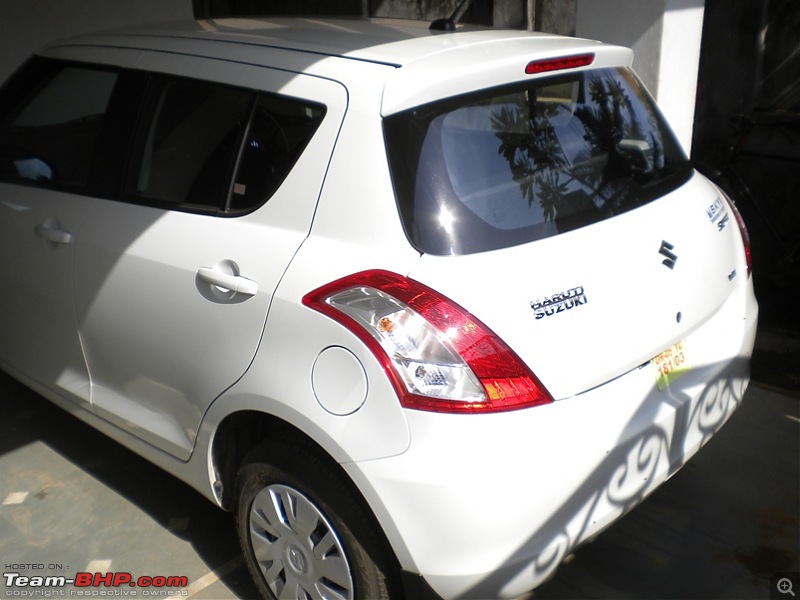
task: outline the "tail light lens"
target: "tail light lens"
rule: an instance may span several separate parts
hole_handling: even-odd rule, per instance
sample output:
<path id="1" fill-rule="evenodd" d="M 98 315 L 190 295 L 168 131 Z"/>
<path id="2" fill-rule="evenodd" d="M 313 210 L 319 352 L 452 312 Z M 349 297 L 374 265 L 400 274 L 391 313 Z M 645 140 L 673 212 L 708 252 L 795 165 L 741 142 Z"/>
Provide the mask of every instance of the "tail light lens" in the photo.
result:
<path id="1" fill-rule="evenodd" d="M 568 56 L 550 59 L 535 60 L 528 63 L 525 69 L 525 73 L 529 75 L 587 66 L 593 63 L 595 56 L 592 52 L 585 54 Z"/>
<path id="2" fill-rule="evenodd" d="M 747 275 L 750 276 L 752 271 L 751 252 L 751 248 L 749 234 L 740 213 L 733 200 L 722 190 L 718 188 L 722 197 L 726 200 L 727 204 L 737 223 L 742 239 L 744 250 L 747 269 Z"/>
<path id="3" fill-rule="evenodd" d="M 552 397 L 518 356 L 493 332 L 464 309 L 429 287 L 415 281 L 390 272 L 373 270 L 355 274 L 330 283 L 306 295 L 303 304 L 336 320 L 362 340 L 383 366 L 403 406 L 423 410 L 464 413 L 514 410 L 552 402 Z"/>

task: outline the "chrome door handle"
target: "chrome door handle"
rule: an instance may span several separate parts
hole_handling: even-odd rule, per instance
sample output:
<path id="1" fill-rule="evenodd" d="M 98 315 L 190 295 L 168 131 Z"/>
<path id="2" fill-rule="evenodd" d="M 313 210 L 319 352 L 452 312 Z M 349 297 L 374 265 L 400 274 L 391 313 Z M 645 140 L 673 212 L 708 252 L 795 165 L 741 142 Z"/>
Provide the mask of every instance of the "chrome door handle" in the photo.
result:
<path id="1" fill-rule="evenodd" d="M 69 244 L 72 240 L 72 235 L 69 231 L 62 229 L 57 225 L 53 226 L 46 223 L 45 224 L 37 225 L 34 229 L 36 235 L 46 241 L 58 244 Z"/>
<path id="2" fill-rule="evenodd" d="M 207 267 L 203 267 L 197 270 L 197 277 L 204 282 L 218 287 L 228 291 L 250 296 L 256 295 L 258 291 L 258 283 L 254 281 L 241 276 L 223 273 Z"/>

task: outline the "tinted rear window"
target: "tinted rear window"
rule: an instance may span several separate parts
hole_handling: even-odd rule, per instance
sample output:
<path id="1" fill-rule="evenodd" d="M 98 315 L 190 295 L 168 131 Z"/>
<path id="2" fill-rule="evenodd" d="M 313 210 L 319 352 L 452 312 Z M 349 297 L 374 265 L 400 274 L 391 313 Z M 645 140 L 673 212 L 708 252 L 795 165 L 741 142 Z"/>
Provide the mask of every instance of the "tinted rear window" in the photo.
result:
<path id="1" fill-rule="evenodd" d="M 540 79 L 528 84 L 495 89 L 423 106 L 386 118 L 385 125 L 388 152 L 401 216 L 409 239 L 419 251 L 439 255 L 466 254 L 526 243 L 597 222 L 640 206 L 683 184 L 692 173 L 689 163 L 653 103 L 631 71 L 624 69 L 604 69 L 581 72 L 567 77 Z"/>

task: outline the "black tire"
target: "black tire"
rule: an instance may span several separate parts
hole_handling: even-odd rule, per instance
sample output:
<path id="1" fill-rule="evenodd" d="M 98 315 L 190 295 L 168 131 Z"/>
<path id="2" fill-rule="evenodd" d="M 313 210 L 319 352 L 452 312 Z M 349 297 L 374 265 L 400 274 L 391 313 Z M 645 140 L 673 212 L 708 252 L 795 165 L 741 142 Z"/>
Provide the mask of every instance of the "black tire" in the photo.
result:
<path id="1" fill-rule="evenodd" d="M 323 459 L 306 444 L 283 440 L 265 442 L 249 454 L 237 476 L 237 531 L 247 566 L 263 598 L 328 598 L 383 599 L 394 597 L 391 587 L 399 582 L 396 562 L 373 517 L 338 465 Z"/>

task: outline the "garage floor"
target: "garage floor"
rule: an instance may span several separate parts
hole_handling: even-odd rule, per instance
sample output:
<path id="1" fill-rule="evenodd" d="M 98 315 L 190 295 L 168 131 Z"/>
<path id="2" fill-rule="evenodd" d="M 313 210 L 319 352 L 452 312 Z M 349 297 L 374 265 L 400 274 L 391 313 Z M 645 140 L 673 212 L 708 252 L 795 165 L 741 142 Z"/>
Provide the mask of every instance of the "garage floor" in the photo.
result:
<path id="1" fill-rule="evenodd" d="M 106 591 L 139 596 L 209 598 L 255 598 L 255 593 L 239 555 L 232 519 L 194 491 L 42 399 L 5 375 L 0 374 L 0 564 L 3 573 L 17 573 L 25 577 L 64 575 L 72 578 L 78 571 L 128 573 L 134 576 L 186 576 L 186 586 L 156 590 L 110 588 Z M 591 543 L 579 549 L 548 583 L 531 594 L 528 598 L 769 598 L 778 573 L 800 572 L 800 395 L 754 384 L 730 422 L 686 467 L 634 511 Z M 34 589 L 6 585 L 6 575 L 0 582 L 0 598 L 15 597 Z M 67 586 L 65 597 L 77 589 Z"/>
<path id="2" fill-rule="evenodd" d="M 0 565 L 3 573 L 16 572 L 24 576 L 65 575 L 72 578 L 77 572 L 129 573 L 133 576 L 187 576 L 188 587 L 148 590 L 163 597 L 189 597 L 201 599 L 252 598 L 257 597 L 239 553 L 232 515 L 222 511 L 192 489 L 41 398 L 5 375 L 0 373 L 0 409 L 4 415 L 0 423 Z M 0 580 L 0 599 L 8 596 L 5 580 Z M 24 569 L 24 565 L 44 565 L 44 569 Z M 75 588 L 66 587 L 66 598 Z"/>
<path id="3" fill-rule="evenodd" d="M 562 566 L 552 580 L 531 594 L 531 598 L 573 598 L 750 599 L 779 597 L 772 588 L 784 573 L 791 572 L 796 588 L 800 564 L 800 399 L 754 384 L 747 391 L 744 403 L 717 435 L 685 467 L 632 512 L 598 537 L 596 541 L 579 549 L 568 564 Z"/>

